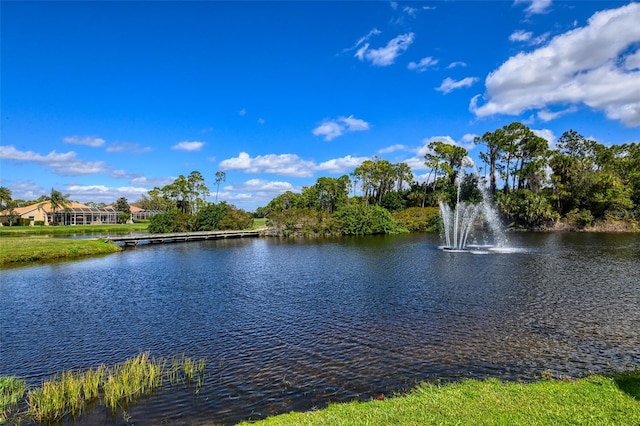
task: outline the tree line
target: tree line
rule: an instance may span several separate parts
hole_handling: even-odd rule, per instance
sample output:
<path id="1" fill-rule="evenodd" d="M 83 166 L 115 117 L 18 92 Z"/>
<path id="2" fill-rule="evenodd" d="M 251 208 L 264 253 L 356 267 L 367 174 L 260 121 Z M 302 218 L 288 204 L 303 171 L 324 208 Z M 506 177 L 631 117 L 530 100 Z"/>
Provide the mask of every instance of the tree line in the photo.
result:
<path id="1" fill-rule="evenodd" d="M 287 191 L 275 197 L 265 206 L 257 208 L 253 216 L 266 218 L 274 233 L 281 235 L 356 235 L 421 230 L 437 230 L 439 225 L 437 205 L 441 200 L 455 206 L 458 176 L 465 176 L 462 185 L 463 199 L 470 202 L 479 201 L 481 196 L 478 185 L 483 185 L 496 204 L 505 223 L 512 227 L 530 229 L 544 229 L 560 223 L 576 230 L 602 222 L 618 221 L 637 226 L 640 215 L 640 142 L 606 146 L 571 130 L 563 133 L 552 149 L 546 140 L 522 123 L 515 122 L 475 138 L 481 163 L 476 174 L 462 174 L 468 152 L 465 148 L 437 140 L 430 143 L 423 162 L 427 169 L 426 179 L 417 181 L 407 163 L 392 163 L 378 157 L 364 161 L 350 173 L 336 178 L 320 176 L 314 185 L 303 187 L 301 192 Z M 151 219 L 150 232 L 167 232 L 249 228 L 252 224 L 252 214 L 225 202 L 217 203 L 219 184 L 227 179 L 223 171 L 216 172 L 216 203 L 206 202 L 211 193 L 200 171 L 193 171 L 187 176 L 181 175 L 170 184 L 154 188 L 132 204 L 146 210 L 164 211 Z M 52 189 L 51 196 L 42 196 L 60 208 L 64 206 L 64 195 Z M 0 203 L 5 209 L 10 203 L 10 190 L 0 187 Z M 125 199 L 115 202 L 126 213 L 128 206 Z"/>
<path id="2" fill-rule="evenodd" d="M 573 129 L 563 133 L 552 150 L 547 141 L 522 123 L 516 122 L 474 138 L 476 145 L 481 148 L 478 173 L 461 174 L 468 152 L 465 148 L 440 141 L 431 142 L 423 161 L 427 168 L 426 181 L 416 181 L 407 163 L 393 163 L 377 157 L 365 161 L 351 173 L 337 178 L 322 177 L 299 193 L 289 191 L 275 197 L 268 205 L 257 209 L 257 214 L 268 218 L 268 222 L 279 234 L 362 234 L 395 232 L 403 230 L 437 229 L 439 221 L 434 219 L 439 201 L 455 205 L 457 198 L 457 178 L 463 175 L 462 189 L 463 199 L 476 203 L 482 196 L 477 184 L 486 186 L 488 195 L 495 201 L 505 223 L 511 227 L 529 229 L 545 229 L 560 224 L 577 229 L 604 222 L 621 222 L 637 226 L 640 215 L 640 143 L 606 146 L 583 136 Z"/>

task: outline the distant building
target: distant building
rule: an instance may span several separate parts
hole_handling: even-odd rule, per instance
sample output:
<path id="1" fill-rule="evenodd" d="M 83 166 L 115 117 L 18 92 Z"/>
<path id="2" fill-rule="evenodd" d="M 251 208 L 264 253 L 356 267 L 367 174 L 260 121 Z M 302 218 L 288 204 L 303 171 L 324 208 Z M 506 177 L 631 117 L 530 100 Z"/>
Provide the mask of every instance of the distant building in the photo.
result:
<path id="1" fill-rule="evenodd" d="M 28 206 L 15 208 L 10 210 L 5 210 L 0 212 L 0 225 L 18 224 L 19 219 L 28 219 L 29 225 L 34 226 L 37 222 L 46 225 L 54 224 L 61 225 L 118 224 L 118 218 L 119 212 L 113 206 L 97 207 L 90 207 L 80 203 L 74 202 L 69 203 L 67 207 L 63 209 L 57 209 L 54 213 L 50 202 L 46 201 L 45 202 L 32 204 Z M 134 206 L 130 206 L 132 219 L 147 219 L 154 215 L 163 212 L 155 210 L 144 210 Z"/>
<path id="2" fill-rule="evenodd" d="M 50 202 L 46 201 L 41 203 L 37 203 L 0 212 L 0 223 L 7 226 L 11 220 L 12 224 L 18 224 L 19 219 L 28 219 L 30 227 L 37 222 L 47 225 L 53 224 L 66 225 L 107 224 L 118 224 L 118 213 L 113 207 L 105 207 L 99 208 L 91 207 L 75 202 L 69 203 L 65 209 L 58 209 L 54 212 Z"/>
<path id="3" fill-rule="evenodd" d="M 165 212 L 161 210 L 145 210 L 140 208 L 136 206 L 130 205 L 131 214 L 133 220 L 144 220 L 148 219 L 153 216 Z"/>

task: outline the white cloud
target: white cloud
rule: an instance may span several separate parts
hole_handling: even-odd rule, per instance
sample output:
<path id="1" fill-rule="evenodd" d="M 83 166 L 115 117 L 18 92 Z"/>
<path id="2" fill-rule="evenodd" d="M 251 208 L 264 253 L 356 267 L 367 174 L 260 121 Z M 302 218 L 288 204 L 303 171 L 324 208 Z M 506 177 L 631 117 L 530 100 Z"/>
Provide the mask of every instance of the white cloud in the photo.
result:
<path id="1" fill-rule="evenodd" d="M 298 177 L 311 177 L 317 172 L 342 173 L 350 170 L 361 164 L 368 157 L 358 157 L 346 156 L 341 158 L 333 159 L 317 164 L 312 161 L 302 159 L 294 154 L 269 154 L 262 156 L 251 157 L 247 152 L 242 152 L 236 157 L 221 161 L 219 165 L 220 169 L 225 170 L 236 170 L 248 173 L 264 173 L 287 176 Z"/>
<path id="2" fill-rule="evenodd" d="M 325 121 L 317 127 L 313 129 L 312 133 L 317 136 L 324 136 L 325 140 L 329 141 L 343 134 L 344 128 L 341 124 L 335 121 Z"/>
<path id="3" fill-rule="evenodd" d="M 417 9 L 409 6 L 404 6 L 403 8 L 403 12 L 412 17 L 415 17 L 417 13 Z"/>
<path id="4" fill-rule="evenodd" d="M 369 129 L 370 127 L 369 123 L 361 119 L 356 118 L 352 115 L 347 117 L 341 116 L 334 120 L 325 120 L 318 126 L 312 130 L 312 134 L 316 136 L 324 136 L 325 141 L 330 141 L 335 138 L 340 136 L 347 132 L 364 131 Z"/>
<path id="5" fill-rule="evenodd" d="M 369 43 L 364 44 L 356 53 L 354 56 L 362 61 L 366 60 L 370 61 L 373 65 L 380 66 L 385 66 L 392 65 L 397 57 L 401 55 L 413 42 L 415 36 L 414 33 L 408 33 L 400 35 L 389 41 L 385 47 L 374 49 L 370 49 Z"/>
<path id="6" fill-rule="evenodd" d="M 143 176 L 136 177 L 130 176 L 130 183 L 134 185 L 142 185 L 154 187 L 162 187 L 171 183 L 175 181 L 176 177 L 173 176 L 157 178 L 151 178 Z"/>
<path id="7" fill-rule="evenodd" d="M 293 185 L 289 182 L 277 181 L 269 181 L 261 179 L 251 179 L 241 184 L 224 186 L 224 190 L 229 191 L 252 191 L 250 192 L 261 191 L 275 193 L 283 192 L 294 189 Z"/>
<path id="8" fill-rule="evenodd" d="M 400 144 L 395 144 L 390 146 L 383 148 L 378 151 L 378 153 L 383 154 L 391 153 L 396 151 L 405 150 L 408 148 L 404 145 Z"/>
<path id="9" fill-rule="evenodd" d="M 524 42 L 529 41 L 532 37 L 533 33 L 522 30 L 517 30 L 509 36 L 509 40 L 513 42 Z"/>
<path id="10" fill-rule="evenodd" d="M 237 113 L 241 116 L 245 116 L 246 114 L 246 110 L 247 109 L 243 108 Z"/>
<path id="11" fill-rule="evenodd" d="M 316 166 L 316 171 L 323 171 L 333 173 L 343 173 L 351 170 L 357 167 L 364 161 L 368 159 L 368 157 L 353 157 L 349 155 L 344 157 L 330 160 L 321 163 Z"/>
<path id="12" fill-rule="evenodd" d="M 551 121 L 563 115 L 575 112 L 578 109 L 574 106 L 569 107 L 563 110 L 554 112 L 544 109 L 537 112 L 537 116 L 541 121 L 546 122 Z"/>
<path id="13" fill-rule="evenodd" d="M 2 185 L 7 187 L 11 190 L 12 194 L 12 198 L 15 200 L 33 200 L 38 198 L 43 195 L 47 194 L 50 190 L 38 184 L 36 184 L 31 181 L 14 181 L 7 179 L 1 179 Z"/>
<path id="14" fill-rule="evenodd" d="M 547 12 L 552 3 L 552 0 L 515 0 L 514 4 L 526 3 L 530 3 L 528 7 L 525 10 L 526 13 L 530 15 L 537 14 L 542 14 Z"/>
<path id="15" fill-rule="evenodd" d="M 63 138 L 63 142 L 67 144 L 71 144 L 88 146 L 93 147 L 98 147 L 102 146 L 105 142 L 105 140 L 101 138 L 92 136 L 84 137 L 74 136 L 71 136 Z"/>
<path id="16" fill-rule="evenodd" d="M 119 169 L 112 170 L 110 174 L 111 177 L 117 179 L 130 179 L 136 177 L 140 176 L 139 175 L 133 174 L 130 173 L 125 170 Z"/>
<path id="17" fill-rule="evenodd" d="M 363 120 L 355 118 L 352 114 L 348 117 L 341 117 L 337 120 L 339 121 L 344 124 L 344 125 L 348 131 L 363 131 L 369 129 L 369 124 Z"/>
<path id="18" fill-rule="evenodd" d="M 355 44 L 352 47 L 344 49 L 343 52 L 348 52 L 356 49 L 364 43 L 368 41 L 372 36 L 381 34 L 381 31 L 376 28 L 373 28 L 368 34 L 364 36 L 357 40 Z"/>
<path id="19" fill-rule="evenodd" d="M 527 32 L 522 30 L 518 30 L 513 33 L 509 36 L 509 40 L 513 42 L 528 42 L 529 45 L 539 45 L 545 43 L 551 33 L 545 33 L 537 37 L 533 38 L 533 32 Z"/>
<path id="20" fill-rule="evenodd" d="M 137 144 L 129 143 L 112 143 L 107 147 L 106 151 L 115 153 L 116 152 L 126 152 L 134 154 L 143 153 L 152 151 L 151 147 L 143 147 Z"/>
<path id="21" fill-rule="evenodd" d="M 265 124 L 266 121 L 262 118 L 258 118 L 257 123 L 263 125 L 261 124 Z"/>
<path id="22" fill-rule="evenodd" d="M 470 110 L 480 118 L 497 114 L 518 115 L 528 110 L 544 110 L 551 105 L 576 105 L 583 104 L 595 110 L 603 111 L 609 119 L 617 120 L 630 127 L 640 125 L 640 71 L 626 66 L 627 63 L 636 64 L 640 39 L 640 3 L 631 3 L 623 7 L 598 12 L 591 17 L 585 27 L 577 28 L 553 38 L 547 45 L 529 53 L 522 52 L 512 57 L 485 78 L 487 103 L 479 105 L 479 94 L 470 101 Z"/>
<path id="23" fill-rule="evenodd" d="M 192 151 L 199 151 L 205 144 L 204 142 L 198 141 L 182 141 L 171 147 L 175 150 Z"/>
<path id="24" fill-rule="evenodd" d="M 460 88 L 469 87 L 479 80 L 478 78 L 474 77 L 468 77 L 458 81 L 452 79 L 448 77 L 442 82 L 442 84 L 435 89 L 444 93 L 444 94 L 448 94 L 452 91 Z"/>
<path id="25" fill-rule="evenodd" d="M 108 171 L 103 161 L 97 161 L 93 162 L 80 160 L 76 158 L 76 153 L 72 151 L 65 153 L 58 153 L 52 150 L 48 155 L 43 155 L 30 151 L 21 151 L 10 145 L 8 146 L 0 146 L 0 159 L 12 160 L 24 162 L 35 162 L 44 166 L 49 167 L 57 174 L 63 176 L 72 176 L 88 174 L 95 174 Z"/>
<path id="26" fill-rule="evenodd" d="M 428 68 L 437 64 L 438 64 L 439 60 L 432 57 L 426 57 L 421 59 L 418 63 L 414 62 L 413 61 L 408 64 L 408 69 L 411 70 L 415 70 L 419 72 L 423 72 L 427 70 L 427 68 Z"/>
<path id="27" fill-rule="evenodd" d="M 640 71 L 640 49 L 633 54 L 630 54 L 626 59 L 624 62 L 624 68 L 629 71 L 634 71 L 632 70 Z"/>
<path id="28" fill-rule="evenodd" d="M 270 154 L 253 158 L 247 152 L 241 152 L 237 157 L 224 160 L 220 162 L 219 167 L 223 170 L 239 170 L 248 173 L 267 173 L 279 175 L 298 177 L 309 177 L 313 175 L 315 168 L 315 164 L 311 161 L 304 160 L 294 154 Z"/>
<path id="29" fill-rule="evenodd" d="M 70 193 L 70 198 L 82 202 L 103 202 L 108 204 L 114 202 L 121 197 L 125 197 L 130 203 L 136 201 L 143 195 L 147 193 L 148 189 L 141 187 L 109 187 L 102 185 L 68 185 L 64 191 Z"/>
<path id="30" fill-rule="evenodd" d="M 546 129 L 532 129 L 533 133 L 537 136 L 541 137 L 547 140 L 549 144 L 549 148 L 553 149 L 555 148 L 555 144 L 557 139 L 555 135 L 552 130 Z"/>
<path id="31" fill-rule="evenodd" d="M 475 138 L 480 135 L 472 134 L 465 134 L 461 139 L 459 145 L 465 148 L 465 149 L 470 150 L 474 148 L 475 146 Z"/>
<path id="32" fill-rule="evenodd" d="M 452 69 L 458 67 L 465 67 L 468 65 L 464 62 L 460 61 L 456 61 L 449 64 L 446 68 L 447 69 Z"/>

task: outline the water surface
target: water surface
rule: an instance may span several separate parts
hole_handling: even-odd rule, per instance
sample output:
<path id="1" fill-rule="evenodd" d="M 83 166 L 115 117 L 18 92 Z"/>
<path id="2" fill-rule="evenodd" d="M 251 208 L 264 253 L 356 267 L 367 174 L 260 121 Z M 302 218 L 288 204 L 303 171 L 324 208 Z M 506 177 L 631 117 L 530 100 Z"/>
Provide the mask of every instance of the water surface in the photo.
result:
<path id="1" fill-rule="evenodd" d="M 512 252 L 480 255 L 439 251 L 440 241 L 436 235 L 414 234 L 410 235 L 314 240 L 249 239 L 209 241 L 138 247 L 102 258 L 4 270 L 0 282 L 0 375 L 19 375 L 35 385 L 52 374 L 67 369 L 94 367 L 102 363 L 113 364 L 148 350 L 155 356 L 185 355 L 207 360 L 207 382 L 198 395 L 183 386 L 166 387 L 126 411 L 135 424 L 228 424 L 293 410 L 306 410 L 339 401 L 364 400 L 407 389 L 422 381 L 494 377 L 510 380 L 535 380 L 547 369 L 557 376 L 577 377 L 588 373 L 640 367 L 640 243 L 638 235 L 582 234 L 510 234 Z M 99 411 L 83 419 L 83 424 L 126 423 Z"/>

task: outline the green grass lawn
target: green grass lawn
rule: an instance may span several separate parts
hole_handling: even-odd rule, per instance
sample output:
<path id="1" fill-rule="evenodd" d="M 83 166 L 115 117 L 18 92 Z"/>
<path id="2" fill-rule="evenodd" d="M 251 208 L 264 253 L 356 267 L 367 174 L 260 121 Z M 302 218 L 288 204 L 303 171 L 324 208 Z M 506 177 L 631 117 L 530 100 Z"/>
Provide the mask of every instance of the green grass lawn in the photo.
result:
<path id="1" fill-rule="evenodd" d="M 253 229 L 257 229 L 266 227 L 266 218 L 254 218 L 254 222 Z"/>
<path id="2" fill-rule="evenodd" d="M 120 251 L 120 247 L 112 243 L 108 243 L 98 239 L 78 239 L 56 238 L 41 236 L 19 237 L 10 237 L 2 236 L 0 239 L 0 266 L 16 265 L 28 262 L 53 260 L 62 259 L 71 259 L 94 255 L 113 253 Z"/>
<path id="3" fill-rule="evenodd" d="M 72 225 L 62 226 L 58 225 L 54 226 L 4 226 L 0 227 L 0 236 L 18 236 L 41 235 L 66 235 L 89 234 L 124 233 L 133 232 L 145 232 L 149 224 L 147 221 L 142 223 L 110 225 Z"/>
<path id="4" fill-rule="evenodd" d="M 356 402 L 331 405 L 325 409 L 301 413 L 291 413 L 272 417 L 259 422 L 243 424 L 269 425 L 456 425 L 640 425 L 640 370 L 632 372 L 620 373 L 607 377 L 598 375 L 578 380 L 545 380 L 533 383 L 507 383 L 494 379 L 482 381 L 470 380 L 444 385 L 423 384 L 407 395 L 366 402 Z"/>
<path id="5" fill-rule="evenodd" d="M 45 226 L 8 226 L 0 227 L 0 266 L 15 265 L 29 262 L 65 259 L 72 259 L 86 256 L 113 253 L 122 249 L 113 243 L 106 243 L 99 239 L 77 239 L 51 238 L 51 236 L 59 236 L 85 234 L 109 234 L 135 232 L 146 232 L 149 223 L 133 223 L 135 224 L 112 225 Z M 266 227 L 266 218 L 254 219 L 254 229 Z"/>

